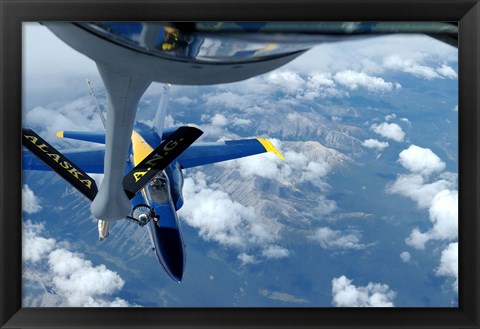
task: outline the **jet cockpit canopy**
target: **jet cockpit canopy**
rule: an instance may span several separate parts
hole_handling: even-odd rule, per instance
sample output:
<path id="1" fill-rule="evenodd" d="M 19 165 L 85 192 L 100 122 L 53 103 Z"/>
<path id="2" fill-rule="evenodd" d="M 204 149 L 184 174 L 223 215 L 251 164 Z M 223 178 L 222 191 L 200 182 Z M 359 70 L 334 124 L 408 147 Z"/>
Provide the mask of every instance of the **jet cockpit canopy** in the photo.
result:
<path id="1" fill-rule="evenodd" d="M 166 175 L 162 172 L 157 175 L 147 184 L 146 189 L 147 196 L 150 200 L 150 201 L 154 203 L 158 203 L 162 204 L 167 202 L 171 200 L 169 181 Z"/>

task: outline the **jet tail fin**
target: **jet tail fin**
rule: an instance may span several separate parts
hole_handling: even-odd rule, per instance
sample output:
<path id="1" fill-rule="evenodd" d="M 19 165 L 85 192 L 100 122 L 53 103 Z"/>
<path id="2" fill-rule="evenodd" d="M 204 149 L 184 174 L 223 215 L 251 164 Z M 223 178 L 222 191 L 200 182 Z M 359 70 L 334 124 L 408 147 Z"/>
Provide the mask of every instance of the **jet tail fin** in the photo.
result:
<path id="1" fill-rule="evenodd" d="M 164 129 L 164 124 L 165 120 L 168 97 L 171 85 L 167 84 L 162 87 L 163 88 L 160 100 L 158 105 L 156 114 L 154 120 L 153 126 L 159 136 L 162 137 L 162 133 Z"/>
<path id="2" fill-rule="evenodd" d="M 94 99 L 96 106 L 97 113 L 98 113 L 101 119 L 103 125 L 106 130 L 106 120 L 101 109 L 100 108 L 99 104 L 92 87 L 90 82 L 88 78 L 87 77 L 86 81 L 89 91 L 90 94 Z"/>
<path id="3" fill-rule="evenodd" d="M 98 191 L 96 184 L 93 178 L 92 178 L 56 149 L 44 140 L 31 129 L 22 128 L 22 144 L 69 183 L 90 200 L 93 201 Z"/>

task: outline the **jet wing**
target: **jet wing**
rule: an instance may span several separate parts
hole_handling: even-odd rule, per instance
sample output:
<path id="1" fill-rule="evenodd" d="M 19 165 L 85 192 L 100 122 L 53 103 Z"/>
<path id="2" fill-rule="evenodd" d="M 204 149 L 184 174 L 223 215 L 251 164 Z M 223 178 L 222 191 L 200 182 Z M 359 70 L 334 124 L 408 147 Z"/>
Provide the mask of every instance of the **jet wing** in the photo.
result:
<path id="1" fill-rule="evenodd" d="M 280 153 L 269 140 L 261 138 L 256 139 L 250 139 L 210 143 L 198 143 L 193 145 L 181 154 L 177 159 L 182 168 L 190 168 L 223 161 L 240 158 L 266 152 L 273 152 L 283 160 L 283 157 Z"/>
<path id="2" fill-rule="evenodd" d="M 103 173 L 104 169 L 104 159 L 105 153 L 104 149 L 94 149 L 90 148 L 86 149 L 75 149 L 61 150 L 61 153 L 68 157 L 73 162 L 84 171 L 88 173 Z M 27 170 L 52 171 L 49 166 L 48 166 L 29 151 L 24 150 L 22 156 L 22 169 Z"/>
<path id="3" fill-rule="evenodd" d="M 79 131 L 61 131 L 57 132 L 57 137 L 61 138 L 65 138 L 79 140 L 96 143 L 103 144 L 105 144 L 105 131 L 101 132 Z"/>

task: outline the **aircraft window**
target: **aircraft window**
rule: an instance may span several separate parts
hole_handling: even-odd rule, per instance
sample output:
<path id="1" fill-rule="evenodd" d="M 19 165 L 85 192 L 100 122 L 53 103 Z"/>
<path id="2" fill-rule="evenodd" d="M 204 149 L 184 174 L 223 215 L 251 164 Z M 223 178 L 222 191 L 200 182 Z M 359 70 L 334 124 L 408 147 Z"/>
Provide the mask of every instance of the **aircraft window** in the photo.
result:
<path id="1" fill-rule="evenodd" d="M 148 183 L 146 190 L 147 191 L 147 195 L 152 202 L 159 203 L 163 203 L 167 202 L 170 198 L 169 186 L 167 178 L 163 174 L 159 174 L 152 181 Z"/>

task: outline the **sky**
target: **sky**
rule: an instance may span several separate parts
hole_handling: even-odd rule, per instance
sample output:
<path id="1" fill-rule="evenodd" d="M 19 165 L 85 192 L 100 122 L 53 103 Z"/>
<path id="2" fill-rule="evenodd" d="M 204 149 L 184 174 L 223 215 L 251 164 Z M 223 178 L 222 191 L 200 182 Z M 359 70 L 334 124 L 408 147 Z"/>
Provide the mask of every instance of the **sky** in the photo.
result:
<path id="1" fill-rule="evenodd" d="M 309 51 L 283 68 L 240 83 L 210 87 L 197 99 L 198 94 L 179 87 L 180 92 L 173 94 L 170 103 L 177 106 L 206 106 L 212 111 L 201 115 L 197 123 L 205 132 L 204 139 L 212 141 L 239 138 L 238 132 L 252 124 L 249 115 L 274 109 L 281 112 L 294 131 L 296 125 L 313 129 L 323 129 L 295 111 L 295 106 L 307 106 L 311 102 L 326 103 L 351 97 L 359 92 L 380 97 L 398 94 L 407 88 L 396 78 L 399 74 L 420 84 L 442 81 L 457 81 L 457 49 L 425 36 L 394 35 L 373 39 L 321 45 Z M 435 277 L 441 278 L 451 292 L 458 292 L 458 180 L 456 171 L 449 170 L 458 158 L 455 154 L 448 158 L 448 151 L 441 154 L 414 138 L 412 120 L 397 113 L 386 113 L 375 121 L 363 123 L 369 135 L 359 140 L 362 150 L 369 152 L 378 160 L 386 157 L 389 150 L 398 149 L 394 161 L 399 170 L 384 188 L 386 195 L 404 197 L 416 209 L 424 214 L 428 220 L 412 226 L 404 237 L 404 249 L 396 256 L 402 264 L 418 264 L 415 254 L 431 252 L 437 264 L 431 271 Z M 46 139 L 53 141 L 58 130 L 102 130 L 102 125 L 86 92 L 85 78 L 91 79 L 95 91 L 103 88 L 94 62 L 65 45 L 44 27 L 33 23 L 24 25 L 24 110 L 24 121 Z M 241 266 L 254 266 L 263 262 L 279 261 L 295 257 L 284 237 L 287 227 L 282 221 L 264 216 L 255 206 L 242 204 L 241 195 L 212 182 L 203 171 L 196 171 L 186 176 L 184 188 L 185 204 L 180 213 L 186 225 L 195 229 L 201 239 L 234 251 Z M 127 284 L 120 274 L 102 264 L 95 263 L 76 250 L 71 242 L 50 237 L 42 220 L 31 220 L 43 210 L 42 197 L 25 184 L 23 188 L 24 231 L 23 260 L 41 270 L 41 277 L 59 292 L 55 306 L 139 306 L 117 296 Z M 333 191 L 329 179 L 335 169 L 354 163 L 352 155 L 331 146 L 327 148 L 316 141 L 307 141 L 308 147 L 300 146 L 285 138 L 272 140 L 287 160 L 283 162 L 271 154 L 217 164 L 220 168 L 238 173 L 242 179 L 249 181 L 257 177 L 273 180 L 281 187 L 298 186 L 308 183 L 318 192 L 316 212 L 328 218 L 338 217 L 340 205 L 328 194 Z M 402 294 L 380 278 L 359 281 L 350 275 L 340 273 L 329 279 L 331 306 L 394 307 Z M 378 242 L 368 240 L 366 233 L 357 227 L 346 229 L 333 224 L 334 220 L 318 222 L 306 220 L 311 228 L 302 238 L 332 253 L 367 252 Z M 259 294 L 269 299 L 301 305 L 307 302 L 304 297 L 265 288 L 259 290 Z M 331 121 L 341 126 L 343 111 L 352 112 L 356 109 L 332 109 Z M 355 131 L 347 131 L 330 135 L 331 143 L 343 139 L 348 140 Z M 64 147 L 85 146 L 74 141 L 55 142 Z M 146 95 L 155 95 L 161 88 L 160 84 L 152 84 Z M 191 123 L 169 116 L 166 124 Z M 36 273 L 23 273 L 28 286 L 33 280 Z M 285 97 L 275 102 L 265 96 L 280 93 Z M 448 104 L 448 112 L 459 113 L 456 104 Z M 228 112 L 215 113 L 215 109 L 232 109 Z M 274 131 L 274 121 L 268 129 Z"/>

